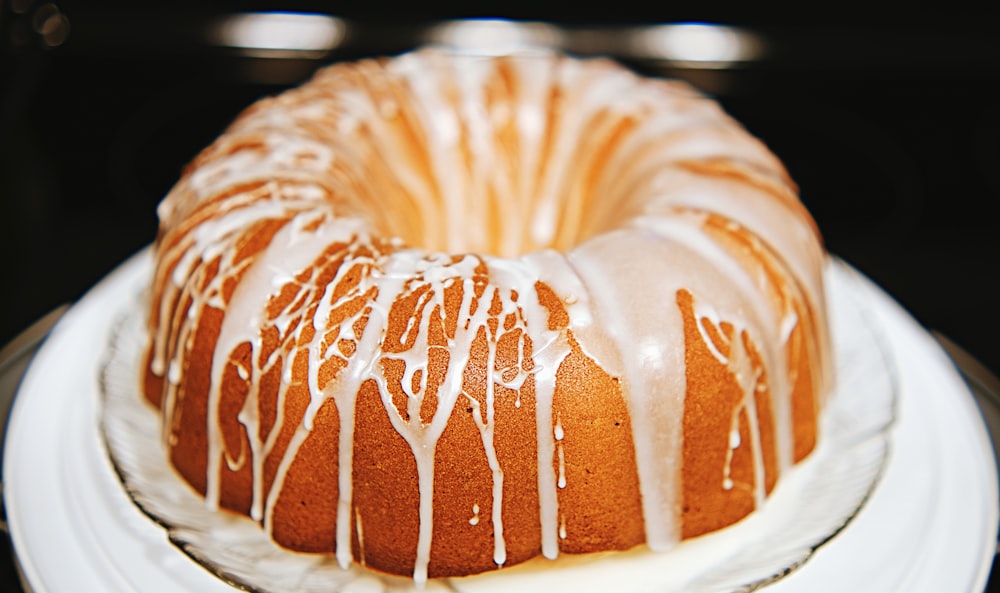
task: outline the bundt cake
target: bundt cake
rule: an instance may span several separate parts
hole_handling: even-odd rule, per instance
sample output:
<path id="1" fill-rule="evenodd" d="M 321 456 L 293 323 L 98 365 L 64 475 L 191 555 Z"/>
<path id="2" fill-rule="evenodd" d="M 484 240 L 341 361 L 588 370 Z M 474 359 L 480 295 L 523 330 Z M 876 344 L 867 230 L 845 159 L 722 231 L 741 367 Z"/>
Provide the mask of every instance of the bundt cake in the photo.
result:
<path id="1" fill-rule="evenodd" d="M 162 438 L 171 464 L 211 507 L 246 514 L 282 546 L 417 579 L 474 574 L 542 557 L 649 546 L 656 551 L 734 523 L 761 506 L 784 472 L 811 452 L 817 441 L 817 419 L 832 380 L 821 272 L 826 258 L 819 234 L 780 160 L 713 102 L 684 83 L 643 77 L 606 59 L 577 59 L 547 52 L 489 58 L 425 49 L 395 57 L 326 66 L 304 85 L 250 106 L 217 140 L 196 157 L 161 204 L 150 300 L 143 394 L 162 416 Z"/>

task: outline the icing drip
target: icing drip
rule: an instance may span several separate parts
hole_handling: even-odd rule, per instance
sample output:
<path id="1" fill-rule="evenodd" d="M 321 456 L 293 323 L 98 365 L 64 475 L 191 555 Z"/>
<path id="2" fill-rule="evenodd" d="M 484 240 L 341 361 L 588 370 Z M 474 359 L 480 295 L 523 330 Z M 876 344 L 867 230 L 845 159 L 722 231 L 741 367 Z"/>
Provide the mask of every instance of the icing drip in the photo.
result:
<path id="1" fill-rule="evenodd" d="M 562 441 L 565 435 L 562 426 L 561 421 L 557 415 L 554 431 L 554 437 L 556 442 L 558 461 L 558 475 L 557 486 L 561 489 L 566 487 L 565 460 L 564 450 L 562 446 Z"/>
<path id="2" fill-rule="evenodd" d="M 733 408 L 729 432 L 729 442 L 724 469 L 723 488 L 730 491 L 734 486 L 731 474 L 733 454 L 742 443 L 740 432 L 740 420 L 745 417 L 750 435 L 750 444 L 753 463 L 753 489 L 756 506 L 760 508 L 766 496 L 765 487 L 764 463 L 762 451 L 764 447 L 758 421 L 759 413 L 756 403 L 757 392 L 763 387 L 760 382 L 761 374 L 759 370 L 753 368 L 751 360 L 744 347 L 745 331 L 737 326 L 734 330 L 732 338 L 727 337 L 725 332 L 718 331 L 719 323 L 711 319 L 717 316 L 713 314 L 700 315 L 696 313 L 700 334 L 705 344 L 713 354 L 727 369 L 735 379 L 740 388 L 741 396 L 738 405 Z M 716 334 L 724 343 L 729 354 L 724 356 L 714 344 L 714 340 L 705 333 L 704 325 L 706 321 L 716 327 Z"/>
<path id="3" fill-rule="evenodd" d="M 501 567 L 506 561 L 506 548 L 503 537 L 502 503 L 503 497 L 503 472 L 500 466 L 494 444 L 495 390 L 496 376 L 486 382 L 486 403 L 485 420 L 482 416 L 479 403 L 475 398 L 465 394 L 473 410 L 472 414 L 475 422 L 481 434 L 493 480 L 493 506 L 492 519 L 494 527 L 494 562 Z M 486 361 L 486 368 L 491 370 L 495 367 L 496 349 L 496 336 L 488 340 L 488 353 Z"/>

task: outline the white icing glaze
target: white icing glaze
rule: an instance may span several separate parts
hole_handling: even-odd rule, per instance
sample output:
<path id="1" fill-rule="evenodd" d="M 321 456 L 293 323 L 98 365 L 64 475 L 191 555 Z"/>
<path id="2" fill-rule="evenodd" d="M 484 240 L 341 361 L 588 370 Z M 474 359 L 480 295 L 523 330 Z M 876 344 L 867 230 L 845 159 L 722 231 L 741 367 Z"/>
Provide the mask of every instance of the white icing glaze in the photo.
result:
<path id="1" fill-rule="evenodd" d="M 553 559 L 569 535 L 559 493 L 568 487 L 565 443 L 574 436 L 553 408 L 557 371 L 575 345 L 619 382 L 629 412 L 647 542 L 655 550 L 668 550 L 680 540 L 682 434 L 686 385 L 684 320 L 674 300 L 681 290 L 693 294 L 700 340 L 734 376 L 743 394 L 730 426 L 722 489 L 734 488 L 728 467 L 736 448 L 751 447 L 756 504 L 765 499 L 763 446 L 755 395 L 765 387 L 744 346 L 744 335 L 756 346 L 767 375 L 780 471 L 791 465 L 793 447 L 787 343 L 802 320 L 789 302 L 796 298 L 814 317 L 817 393 L 828 380 L 820 273 L 823 255 L 818 239 L 777 159 L 711 102 L 680 83 L 645 81 L 604 61 L 576 61 L 549 55 L 495 60 L 425 51 L 386 62 L 322 71 L 314 84 L 259 104 L 242 116 L 200 159 L 159 207 L 162 226 L 151 316 L 151 372 L 167 378 L 162 401 L 165 445 L 175 447 L 181 424 L 182 377 L 205 311 L 223 312 L 211 366 L 205 431 L 208 441 L 205 496 L 208 505 L 220 503 L 221 471 L 249 466 L 253 484 L 250 515 L 269 530 L 289 471 L 323 406 L 332 400 L 339 418 L 336 554 L 341 565 L 352 563 L 352 525 L 364 557 L 363 518 L 353 504 L 355 409 L 361 385 L 373 380 L 393 429 L 409 446 L 417 469 L 419 526 L 413 578 L 426 581 L 434 529 L 435 451 L 456 405 L 470 406 L 492 483 L 489 519 L 496 566 L 508 561 L 504 529 L 504 472 L 495 442 L 499 388 L 516 391 L 513 409 L 535 415 L 537 441 L 540 554 Z M 728 231 L 749 233 L 758 248 L 798 279 L 778 288 L 709 236 L 709 216 L 720 213 L 731 220 Z M 249 450 L 229 451 L 222 435 L 220 409 L 228 369 L 249 387 L 237 419 L 249 437 Z M 263 461 L 275 451 L 290 384 L 305 381 L 311 399 L 267 486 Z M 424 409 L 428 386 L 431 323 L 455 323 L 447 344 L 450 358 L 429 419 Z M 259 380 L 274 368 L 281 371 L 276 420 L 261 436 Z M 467 392 L 463 382 L 474 341 L 486 343 L 484 400 Z M 417 313 L 399 337 L 402 349 L 385 345 L 392 306 L 413 296 Z M 557 295 L 568 317 L 565 327 L 550 327 L 550 312 L 541 306 L 540 283 Z M 497 344 L 516 331 L 518 364 L 498 370 Z M 404 406 L 395 403 L 385 364 L 402 362 Z M 254 257 L 242 255 L 264 227 L 277 229 Z M 705 328 L 726 322 L 735 329 L 722 348 Z M 521 409 L 521 391 L 532 378 L 535 409 Z M 318 270 L 342 258 L 331 281 L 317 285 Z M 461 286 L 462 300 L 452 314 L 444 294 Z M 294 299 L 275 312 L 278 296 L 294 288 Z M 292 368 L 297 354 L 305 353 L 305 377 Z M 471 527 L 485 522 L 478 503 L 472 508 Z M 741 442 L 740 417 L 745 411 L 750 440 Z M 331 380 L 323 365 L 338 360 L 342 365 Z M 277 336 L 278 346 L 267 352 L 264 336 Z M 233 355 L 242 347 L 250 352 L 249 364 Z"/>

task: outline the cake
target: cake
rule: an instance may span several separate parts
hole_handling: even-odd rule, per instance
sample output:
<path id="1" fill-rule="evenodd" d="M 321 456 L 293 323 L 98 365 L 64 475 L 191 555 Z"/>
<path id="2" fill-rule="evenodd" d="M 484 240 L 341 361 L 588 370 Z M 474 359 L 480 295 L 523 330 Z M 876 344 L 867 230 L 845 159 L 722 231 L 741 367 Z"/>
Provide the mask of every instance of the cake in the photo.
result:
<path id="1" fill-rule="evenodd" d="M 476 574 L 543 557 L 647 547 L 664 552 L 683 540 L 725 528 L 760 508 L 788 469 L 808 457 L 818 440 L 818 420 L 831 384 L 831 366 L 822 277 L 826 256 L 819 233 L 781 161 L 712 100 L 680 81 L 645 78 L 607 59 L 580 59 L 547 52 L 486 58 L 426 48 L 404 55 L 327 66 L 302 86 L 254 103 L 190 164 L 160 205 L 142 390 L 159 413 L 168 461 L 213 510 L 245 514 L 281 546 L 416 579 Z"/>

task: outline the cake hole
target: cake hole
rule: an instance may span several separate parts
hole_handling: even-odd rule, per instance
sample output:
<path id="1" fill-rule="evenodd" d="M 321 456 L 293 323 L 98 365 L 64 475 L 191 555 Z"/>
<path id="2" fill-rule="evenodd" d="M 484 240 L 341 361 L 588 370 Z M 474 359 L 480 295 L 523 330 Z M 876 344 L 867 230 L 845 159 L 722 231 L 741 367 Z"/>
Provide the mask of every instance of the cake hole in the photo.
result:
<path id="1" fill-rule="evenodd" d="M 432 79 L 434 84 L 410 82 L 401 76 L 399 93 L 407 93 L 412 100 L 389 112 L 372 107 L 365 112 L 371 121 L 358 126 L 371 134 L 370 144 L 377 147 L 366 163 L 369 195 L 362 200 L 379 230 L 413 247 L 454 254 L 473 253 L 511 258 L 546 249 L 567 251 L 599 233 L 620 225 L 634 196 L 649 189 L 649 159 L 632 158 L 631 152 L 647 151 L 655 139 L 640 126 L 650 107 L 629 97 L 630 84 L 603 90 L 610 96 L 623 95 L 624 106 L 594 101 L 581 106 L 575 98 L 586 95 L 582 82 L 564 82 L 527 100 L 516 93 L 528 72 L 543 68 L 558 69 L 561 61 L 521 55 L 508 61 L 463 63 L 457 72 Z M 493 72 L 479 72 L 479 68 L 495 68 Z"/>
<path id="2" fill-rule="evenodd" d="M 472 253 L 508 258 L 513 258 L 547 249 L 567 251 L 606 229 L 612 228 L 622 217 L 607 213 L 587 213 L 596 197 L 571 190 L 548 198 L 519 194 L 498 195 L 492 191 L 477 190 L 475 179 L 465 179 L 462 185 L 466 188 L 456 196 L 436 194 L 431 200 L 421 199 L 404 193 L 397 199 L 391 211 L 383 213 L 377 227 L 388 236 L 400 238 L 404 245 L 429 251 L 456 254 Z"/>

